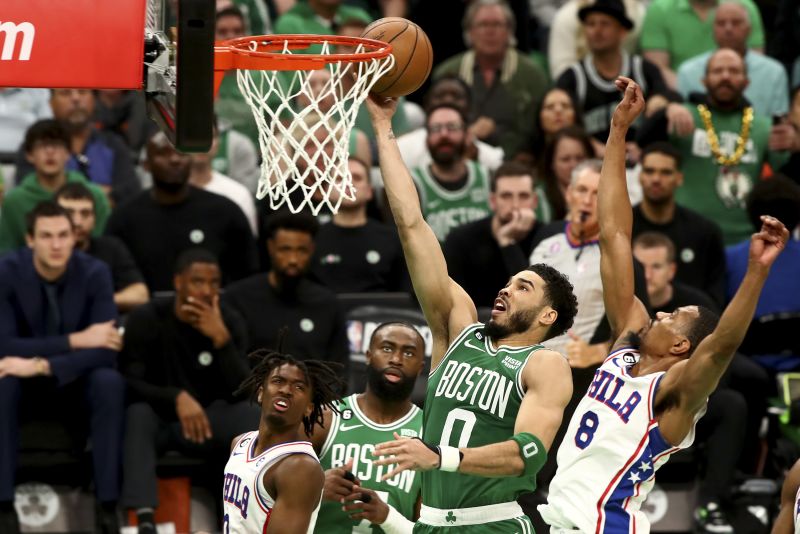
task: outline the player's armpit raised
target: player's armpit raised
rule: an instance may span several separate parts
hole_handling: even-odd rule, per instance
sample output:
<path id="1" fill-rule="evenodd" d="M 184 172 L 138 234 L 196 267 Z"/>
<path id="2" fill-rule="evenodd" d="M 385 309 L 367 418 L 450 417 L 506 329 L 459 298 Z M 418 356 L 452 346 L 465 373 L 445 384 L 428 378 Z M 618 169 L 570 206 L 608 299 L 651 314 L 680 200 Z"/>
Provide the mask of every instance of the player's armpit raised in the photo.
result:
<path id="1" fill-rule="evenodd" d="M 312 514 L 320 502 L 324 481 L 324 474 L 317 460 L 303 454 L 296 454 L 287 457 L 265 474 L 264 484 L 270 493 L 274 490 L 275 504 L 271 512 L 266 530 L 266 534 L 294 534 L 307 531 Z"/>

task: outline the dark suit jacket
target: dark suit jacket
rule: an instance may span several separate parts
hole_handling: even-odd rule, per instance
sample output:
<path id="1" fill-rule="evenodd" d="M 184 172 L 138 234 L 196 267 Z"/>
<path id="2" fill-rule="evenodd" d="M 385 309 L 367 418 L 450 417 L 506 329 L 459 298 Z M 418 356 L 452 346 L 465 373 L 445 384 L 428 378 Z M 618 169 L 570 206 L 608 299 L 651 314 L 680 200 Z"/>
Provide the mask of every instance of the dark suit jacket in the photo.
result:
<path id="1" fill-rule="evenodd" d="M 113 297 L 113 288 L 110 270 L 103 262 L 78 251 L 73 252 L 64 275 L 59 282 L 59 299 L 62 323 L 60 335 L 46 336 L 46 320 L 47 302 L 41 279 L 35 270 L 31 249 L 23 248 L 6 254 L 0 258 L 0 356 L 44 357 L 49 360 L 53 375 L 61 385 L 68 383 L 97 367 L 114 367 L 116 363 L 116 352 L 106 349 L 92 349 L 70 350 L 68 334 L 83 330 L 92 324 L 117 319 L 117 312 Z"/>

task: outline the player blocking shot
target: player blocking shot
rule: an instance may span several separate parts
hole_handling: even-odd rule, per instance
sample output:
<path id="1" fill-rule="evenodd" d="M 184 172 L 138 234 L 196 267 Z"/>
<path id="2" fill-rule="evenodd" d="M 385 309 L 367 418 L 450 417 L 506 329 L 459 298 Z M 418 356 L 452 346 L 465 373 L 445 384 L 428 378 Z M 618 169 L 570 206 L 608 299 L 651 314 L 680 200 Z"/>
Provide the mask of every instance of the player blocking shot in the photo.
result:
<path id="1" fill-rule="evenodd" d="M 394 433 L 409 437 L 422 436 L 422 411 L 411 402 L 411 395 L 424 363 L 425 343 L 421 335 L 412 325 L 400 322 L 387 322 L 377 326 L 371 336 L 367 353 L 367 384 L 364 392 L 350 395 L 338 403 L 338 411 L 329 410 L 324 413 L 325 425 L 315 429 L 310 441 L 320 453 L 320 461 L 325 472 L 325 488 L 315 530 L 317 534 L 383 533 L 396 534 L 412 532 L 420 495 L 420 475 L 409 470 L 384 481 L 383 476 L 391 468 L 375 465 L 372 453 L 376 444 L 392 439 Z"/>
<path id="2" fill-rule="evenodd" d="M 261 418 L 258 430 L 246 433 L 234 439 L 230 457 L 225 468 L 223 494 L 223 534 L 293 534 L 313 532 L 324 483 L 324 474 L 310 441 L 301 440 L 301 433 L 311 435 L 315 426 L 322 423 L 324 409 L 333 407 L 344 384 L 338 369 L 324 362 L 312 360 L 301 361 L 281 352 L 259 350 L 249 356 L 256 361 L 251 374 L 242 384 L 237 393 L 246 393 L 261 406 Z"/>
<path id="3" fill-rule="evenodd" d="M 377 445 L 375 466 L 393 466 L 382 478 L 389 479 L 409 470 L 422 472 L 422 506 L 414 532 L 437 532 L 447 530 L 461 533 L 532 532 L 532 525 L 515 500 L 521 493 L 535 490 L 535 475 L 544 463 L 572 392 L 571 373 L 565 357 L 540 345 L 542 341 L 561 334 L 571 326 L 578 305 L 570 283 L 561 273 L 545 265 L 535 265 L 514 275 L 499 292 L 488 324 L 478 323 L 475 305 L 465 291 L 448 276 L 446 263 L 437 238 L 423 218 L 418 197 L 410 175 L 401 158 L 390 123 L 397 100 L 371 97 L 367 103 L 375 132 L 384 184 L 414 287 L 434 340 L 424 413 L 424 430 L 422 440 L 395 434 L 396 439 Z"/>
<path id="4" fill-rule="evenodd" d="M 551 533 L 580 532 L 591 533 L 649 532 L 649 524 L 640 507 L 655 482 L 655 472 L 677 451 L 692 444 L 696 423 L 704 413 L 707 401 L 743 339 L 770 268 L 788 240 L 788 230 L 773 217 L 763 217 L 761 230 L 752 236 L 747 274 L 721 318 L 699 306 L 680 307 L 671 314 L 661 313 L 652 321 L 642 303 L 633 295 L 632 214 L 625 178 L 625 133 L 645 107 L 641 89 L 628 78 L 619 78 L 616 83 L 625 96 L 614 112 L 600 180 L 598 205 L 600 224 L 601 272 L 605 307 L 615 341 L 607 358 L 595 373 L 594 380 L 573 415 L 557 456 L 558 470 L 549 487 L 548 504 L 538 507 L 542 517 L 551 527 Z"/>

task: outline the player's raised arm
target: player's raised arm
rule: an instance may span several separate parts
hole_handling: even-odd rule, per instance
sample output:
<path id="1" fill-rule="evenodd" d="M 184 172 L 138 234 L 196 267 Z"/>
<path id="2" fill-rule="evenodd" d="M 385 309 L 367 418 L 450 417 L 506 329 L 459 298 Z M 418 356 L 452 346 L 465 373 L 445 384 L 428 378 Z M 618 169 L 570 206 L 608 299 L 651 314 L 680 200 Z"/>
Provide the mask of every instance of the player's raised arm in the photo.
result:
<path id="1" fill-rule="evenodd" d="M 424 219 L 413 180 L 401 157 L 391 126 L 391 119 L 397 105 L 397 100 L 371 97 L 366 102 L 371 116 L 377 142 L 382 176 L 390 207 L 398 230 L 415 293 L 434 337 L 434 344 L 431 368 L 435 367 L 450 341 L 451 332 L 454 336 L 467 325 L 477 320 L 477 313 L 473 303 L 463 290 L 449 278 L 445 259 L 436 236 Z"/>
<path id="2" fill-rule="evenodd" d="M 675 387 L 685 401 L 681 405 L 691 412 L 699 410 L 705 403 L 707 398 L 713 391 L 747 332 L 747 326 L 752 320 L 759 297 L 772 265 L 788 241 L 789 233 L 783 224 L 773 217 L 762 216 L 762 227 L 751 239 L 747 271 L 735 295 L 723 313 L 716 328 L 699 344 L 682 371 Z"/>
<path id="3" fill-rule="evenodd" d="M 625 172 L 626 134 L 630 126 L 643 111 L 645 103 L 641 88 L 629 78 L 619 77 L 616 85 L 624 94 L 613 115 L 602 168 L 598 196 L 598 210 L 600 226 L 601 271 L 605 310 L 611 326 L 612 339 L 616 340 L 629 331 L 637 331 L 647 324 L 649 319 L 645 308 L 634 295 L 634 282 L 633 259 L 631 243 L 633 215 L 627 189 Z"/>

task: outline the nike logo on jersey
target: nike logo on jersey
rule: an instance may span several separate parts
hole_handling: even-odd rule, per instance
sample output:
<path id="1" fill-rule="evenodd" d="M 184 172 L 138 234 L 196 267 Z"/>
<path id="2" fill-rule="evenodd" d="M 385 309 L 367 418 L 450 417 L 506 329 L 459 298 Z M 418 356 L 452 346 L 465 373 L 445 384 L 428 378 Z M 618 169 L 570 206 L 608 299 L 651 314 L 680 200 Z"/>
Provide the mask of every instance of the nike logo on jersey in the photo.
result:
<path id="1" fill-rule="evenodd" d="M 465 346 L 474 350 L 484 351 L 485 349 L 484 348 L 472 343 L 471 339 L 467 339 L 464 344 L 465 344 Z"/>
<path id="2" fill-rule="evenodd" d="M 363 426 L 362 424 L 350 425 L 349 426 L 344 424 L 341 424 L 339 428 L 340 431 L 345 432 L 354 429 L 359 428 Z"/>

